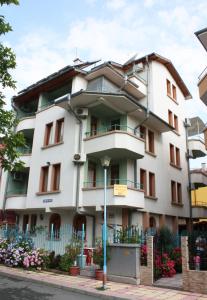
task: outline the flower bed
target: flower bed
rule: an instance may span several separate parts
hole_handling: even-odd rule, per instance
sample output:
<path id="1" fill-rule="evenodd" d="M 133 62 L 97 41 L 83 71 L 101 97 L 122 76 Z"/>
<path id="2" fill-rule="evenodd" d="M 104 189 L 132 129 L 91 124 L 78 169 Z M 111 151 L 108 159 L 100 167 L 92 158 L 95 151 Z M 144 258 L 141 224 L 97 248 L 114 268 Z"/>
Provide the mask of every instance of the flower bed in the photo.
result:
<path id="1" fill-rule="evenodd" d="M 48 255 L 44 250 L 40 249 L 34 249 L 32 242 L 30 240 L 26 241 L 21 239 L 17 242 L 13 243 L 8 241 L 4 239 L 0 239 L 0 263 L 6 265 L 10 267 L 20 267 L 36 269 L 40 269 L 44 267 L 48 259 Z"/>

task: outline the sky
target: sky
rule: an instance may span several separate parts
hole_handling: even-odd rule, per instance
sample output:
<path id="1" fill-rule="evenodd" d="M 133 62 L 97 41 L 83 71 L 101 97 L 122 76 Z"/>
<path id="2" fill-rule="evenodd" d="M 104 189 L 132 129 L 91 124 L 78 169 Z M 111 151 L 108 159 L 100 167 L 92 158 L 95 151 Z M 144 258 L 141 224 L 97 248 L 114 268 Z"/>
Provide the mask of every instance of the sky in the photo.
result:
<path id="1" fill-rule="evenodd" d="M 11 24 L 14 32 L 4 35 L 3 42 L 13 48 L 17 57 L 17 67 L 13 74 L 17 82 L 17 91 L 6 90 L 8 99 L 20 90 L 63 67 L 72 63 L 76 55 L 83 60 L 103 59 L 102 61 L 112 60 L 117 62 L 123 63 L 136 53 L 140 56 L 155 52 L 171 60 L 180 74 L 193 96 L 193 100 L 187 100 L 185 106 L 186 116 L 191 117 L 199 115 L 203 121 L 207 123 L 207 108 L 199 98 L 197 84 L 199 75 L 207 65 L 207 54 L 193 33 L 207 26 L 206 22 L 207 0 L 177 0 L 171 1 L 159 0 L 60 0 L 20 0 L 19 6 L 10 5 L 1 7 L 1 12 Z"/>

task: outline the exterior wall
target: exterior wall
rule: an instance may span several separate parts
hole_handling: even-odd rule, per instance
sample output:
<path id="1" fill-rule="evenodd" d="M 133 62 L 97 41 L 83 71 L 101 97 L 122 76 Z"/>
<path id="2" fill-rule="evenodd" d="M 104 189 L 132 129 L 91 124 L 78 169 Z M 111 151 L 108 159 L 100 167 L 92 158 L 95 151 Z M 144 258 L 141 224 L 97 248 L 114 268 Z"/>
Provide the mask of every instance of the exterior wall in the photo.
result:
<path id="1" fill-rule="evenodd" d="M 182 260 L 183 280 L 183 288 L 185 291 L 189 291 L 191 292 L 207 294 L 207 271 L 203 271 L 189 270 L 189 266 L 188 261 L 189 263 L 188 243 L 188 238 L 186 237 L 182 237 L 181 243 L 182 251 Z"/>

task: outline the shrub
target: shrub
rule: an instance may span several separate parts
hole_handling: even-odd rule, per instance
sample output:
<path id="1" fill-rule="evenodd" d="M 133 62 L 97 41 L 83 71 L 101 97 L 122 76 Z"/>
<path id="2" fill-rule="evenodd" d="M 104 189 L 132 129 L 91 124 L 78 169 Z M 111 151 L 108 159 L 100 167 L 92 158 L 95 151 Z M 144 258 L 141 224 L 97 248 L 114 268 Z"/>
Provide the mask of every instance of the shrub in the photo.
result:
<path id="1" fill-rule="evenodd" d="M 60 270 L 68 272 L 69 270 L 69 266 L 70 268 L 73 264 L 73 260 L 72 260 L 70 255 L 69 253 L 65 253 L 65 254 L 61 256 L 60 261 L 60 265 L 59 263 Z"/>

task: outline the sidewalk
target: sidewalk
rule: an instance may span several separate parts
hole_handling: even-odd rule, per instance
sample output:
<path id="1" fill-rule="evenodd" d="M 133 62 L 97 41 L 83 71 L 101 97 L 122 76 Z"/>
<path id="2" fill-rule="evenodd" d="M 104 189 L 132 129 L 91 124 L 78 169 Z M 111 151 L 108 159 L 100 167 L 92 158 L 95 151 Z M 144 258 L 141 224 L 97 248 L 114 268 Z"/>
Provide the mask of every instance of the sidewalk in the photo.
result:
<path id="1" fill-rule="evenodd" d="M 11 268 L 3 266 L 0 266 L 0 273 L 14 278 L 18 277 L 26 281 L 35 281 L 41 284 L 45 284 L 54 286 L 82 294 L 89 295 L 97 296 L 97 299 L 126 299 L 159 300 L 163 300 L 167 299 L 172 300 L 188 300 L 207 299 L 207 295 L 200 294 L 174 290 L 164 288 L 152 287 L 145 286 L 141 285 L 137 286 L 133 285 L 110 282 L 107 283 L 108 289 L 105 291 L 100 291 L 96 289 L 101 287 L 102 283 L 93 279 L 89 279 L 84 277 L 74 277 L 65 275 L 61 275 L 43 271 L 39 272 L 28 271 L 24 270 Z"/>

